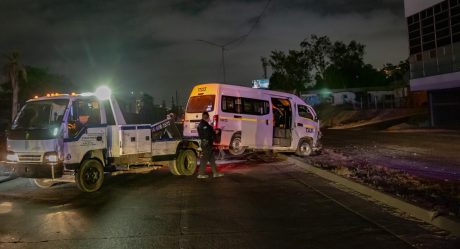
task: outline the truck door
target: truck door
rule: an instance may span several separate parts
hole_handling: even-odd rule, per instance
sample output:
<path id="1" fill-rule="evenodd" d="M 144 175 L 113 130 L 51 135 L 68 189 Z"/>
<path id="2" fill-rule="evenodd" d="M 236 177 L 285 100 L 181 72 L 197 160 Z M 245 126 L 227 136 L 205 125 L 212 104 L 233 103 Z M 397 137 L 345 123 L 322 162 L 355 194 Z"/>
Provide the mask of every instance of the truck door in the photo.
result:
<path id="1" fill-rule="evenodd" d="M 65 144 L 64 146 L 65 150 L 65 163 L 68 164 L 80 163 L 83 157 L 88 151 L 99 150 L 107 148 L 107 130 L 106 125 L 102 125 L 101 120 L 101 110 L 100 103 L 96 98 L 91 97 L 87 98 L 74 100 L 71 107 L 68 117 L 67 128 L 67 136 L 64 140 Z"/>

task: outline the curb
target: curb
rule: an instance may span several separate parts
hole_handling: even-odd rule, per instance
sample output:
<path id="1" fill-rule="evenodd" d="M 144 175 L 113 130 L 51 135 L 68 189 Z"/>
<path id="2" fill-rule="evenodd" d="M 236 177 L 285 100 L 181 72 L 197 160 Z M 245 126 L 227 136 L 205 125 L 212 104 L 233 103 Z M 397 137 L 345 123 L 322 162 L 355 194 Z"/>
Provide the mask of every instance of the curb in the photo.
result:
<path id="1" fill-rule="evenodd" d="M 10 176 L 6 177 L 2 179 L 0 179 L 0 183 L 8 182 L 9 181 L 13 180 L 17 178 L 16 176 Z"/>
<path id="2" fill-rule="evenodd" d="M 431 211 L 417 206 L 371 188 L 322 169 L 314 167 L 295 158 L 287 157 L 289 162 L 305 169 L 310 172 L 327 180 L 337 183 L 387 205 L 403 212 L 409 215 L 439 228 L 447 231 L 460 238 L 460 223 L 457 222 L 444 216 L 440 216 L 436 211 Z"/>

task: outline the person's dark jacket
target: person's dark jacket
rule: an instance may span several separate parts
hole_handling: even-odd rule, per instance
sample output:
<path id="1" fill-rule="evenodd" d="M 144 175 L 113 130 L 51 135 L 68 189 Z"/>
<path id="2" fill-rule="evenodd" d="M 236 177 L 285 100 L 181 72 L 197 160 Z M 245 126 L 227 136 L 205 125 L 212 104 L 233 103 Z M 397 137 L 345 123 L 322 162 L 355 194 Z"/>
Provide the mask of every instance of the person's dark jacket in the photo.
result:
<path id="1" fill-rule="evenodd" d="M 207 121 L 203 120 L 201 120 L 197 128 L 199 137 L 202 140 L 204 140 L 211 144 L 213 143 L 214 139 L 214 132 L 213 128 Z"/>

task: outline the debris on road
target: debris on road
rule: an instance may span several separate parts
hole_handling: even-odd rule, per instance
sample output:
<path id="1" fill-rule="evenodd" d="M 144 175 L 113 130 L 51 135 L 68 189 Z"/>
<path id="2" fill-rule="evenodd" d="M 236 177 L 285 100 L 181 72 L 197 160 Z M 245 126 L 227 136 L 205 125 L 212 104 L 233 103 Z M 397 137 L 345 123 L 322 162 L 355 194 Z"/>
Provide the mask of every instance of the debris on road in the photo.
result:
<path id="1" fill-rule="evenodd" d="M 322 154 L 314 157 L 309 157 L 304 160 L 314 166 L 326 169 L 342 176 L 373 187 L 377 189 L 404 199 L 411 202 L 428 209 L 434 210 L 443 215 L 456 216 L 460 216 L 460 185 L 458 181 L 446 180 L 430 179 L 414 175 L 399 169 L 395 169 L 381 166 L 363 158 L 352 156 L 330 149 L 325 149 Z"/>

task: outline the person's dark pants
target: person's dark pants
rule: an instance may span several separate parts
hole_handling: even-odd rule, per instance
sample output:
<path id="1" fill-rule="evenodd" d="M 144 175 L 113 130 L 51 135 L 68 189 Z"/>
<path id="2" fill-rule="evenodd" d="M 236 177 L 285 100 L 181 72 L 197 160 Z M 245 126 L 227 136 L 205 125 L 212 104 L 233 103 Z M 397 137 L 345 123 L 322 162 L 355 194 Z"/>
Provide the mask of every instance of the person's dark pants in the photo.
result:
<path id="1" fill-rule="evenodd" d="M 208 162 L 210 163 L 213 174 L 217 174 L 217 166 L 215 160 L 215 156 L 213 150 L 212 143 L 211 143 L 206 140 L 202 140 L 201 144 L 202 150 L 202 155 L 200 159 L 200 166 L 198 174 L 202 176 L 205 172 L 205 169 Z"/>

